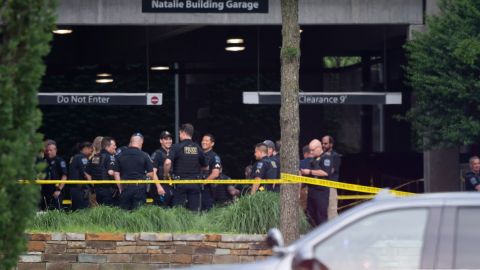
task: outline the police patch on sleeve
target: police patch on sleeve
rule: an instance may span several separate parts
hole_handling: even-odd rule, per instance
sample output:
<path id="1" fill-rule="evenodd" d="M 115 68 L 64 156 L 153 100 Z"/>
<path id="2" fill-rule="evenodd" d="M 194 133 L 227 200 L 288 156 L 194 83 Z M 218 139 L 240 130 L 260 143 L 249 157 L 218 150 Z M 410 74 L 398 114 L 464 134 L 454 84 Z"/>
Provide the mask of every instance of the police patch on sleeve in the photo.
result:
<path id="1" fill-rule="evenodd" d="M 62 168 L 66 168 L 66 162 L 65 161 L 62 161 L 61 160 L 60 165 Z"/>
<path id="2" fill-rule="evenodd" d="M 261 169 L 263 167 L 263 163 L 262 162 L 258 162 L 256 167 L 257 169 Z"/>
<path id="3" fill-rule="evenodd" d="M 329 159 L 325 159 L 324 162 L 324 166 L 328 167 L 331 166 L 331 160 Z"/>
<path id="4" fill-rule="evenodd" d="M 92 164 L 96 164 L 96 165 L 100 164 L 100 157 L 98 156 L 94 156 L 92 159 Z"/>
<path id="5" fill-rule="evenodd" d="M 478 183 L 478 182 L 476 178 L 475 177 L 471 177 L 470 179 L 470 183 L 473 185 L 479 184 Z"/>
<path id="6" fill-rule="evenodd" d="M 83 164 L 83 165 L 87 165 L 88 163 L 88 159 L 86 158 L 82 158 L 81 160 Z"/>

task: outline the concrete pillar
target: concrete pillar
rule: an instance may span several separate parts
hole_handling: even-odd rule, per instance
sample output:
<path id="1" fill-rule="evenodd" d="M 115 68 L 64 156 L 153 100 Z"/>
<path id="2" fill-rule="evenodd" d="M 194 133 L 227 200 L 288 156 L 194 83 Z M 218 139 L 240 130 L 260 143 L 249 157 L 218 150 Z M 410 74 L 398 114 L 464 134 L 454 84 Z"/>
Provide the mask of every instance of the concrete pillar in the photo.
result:
<path id="1" fill-rule="evenodd" d="M 425 192 L 457 191 L 460 190 L 460 175 L 459 152 L 459 148 L 451 148 L 447 149 L 433 150 L 424 151 L 424 184 Z"/>

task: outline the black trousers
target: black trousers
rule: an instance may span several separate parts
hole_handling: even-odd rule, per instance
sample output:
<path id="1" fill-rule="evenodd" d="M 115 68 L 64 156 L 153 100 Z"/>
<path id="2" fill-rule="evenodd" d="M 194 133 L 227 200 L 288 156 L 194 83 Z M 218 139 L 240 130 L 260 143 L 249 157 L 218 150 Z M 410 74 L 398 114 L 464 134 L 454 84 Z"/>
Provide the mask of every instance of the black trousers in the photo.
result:
<path id="1" fill-rule="evenodd" d="M 203 185 L 203 187 L 201 187 L 201 209 L 202 211 L 206 211 L 212 208 L 214 204 L 213 191 L 213 187 L 210 185 Z"/>
<path id="2" fill-rule="evenodd" d="M 314 227 L 318 226 L 327 221 L 328 221 L 328 215 L 329 193 L 329 188 L 325 188 L 309 187 L 308 190 L 307 203 L 307 207 L 306 211 L 310 224 Z"/>
<path id="3" fill-rule="evenodd" d="M 144 185 L 126 185 L 120 195 L 119 200 L 119 205 L 122 209 L 127 210 L 133 210 L 145 204 L 146 202 L 146 186 Z"/>
<path id="4" fill-rule="evenodd" d="M 198 184 L 183 184 L 181 185 L 177 185 L 174 192 L 173 202 L 173 206 L 182 206 L 182 207 L 186 206 L 189 210 L 198 212 L 201 208 L 201 186 Z"/>
<path id="5" fill-rule="evenodd" d="M 165 208 L 167 208 L 172 207 L 174 191 L 173 186 L 171 186 L 167 184 L 162 184 L 162 188 L 164 189 L 165 193 L 163 196 L 158 195 L 157 189 L 155 185 L 151 185 L 150 191 L 150 195 L 153 199 L 153 203 L 158 206 Z"/>
<path id="6" fill-rule="evenodd" d="M 89 195 L 88 188 L 82 187 L 77 187 L 74 186 L 70 187 L 70 194 L 72 203 L 71 206 L 71 210 L 75 211 L 76 210 L 84 209 L 89 207 Z"/>
<path id="7" fill-rule="evenodd" d="M 44 185 L 43 187 L 42 185 L 41 195 L 41 199 L 39 203 L 39 208 L 44 211 L 47 210 L 51 210 L 55 209 L 59 210 L 63 209 L 63 203 L 62 205 L 63 197 L 63 192 L 61 192 L 58 198 L 54 198 L 53 196 L 54 190 L 55 192 L 55 187 L 49 187 L 49 185 Z"/>
<path id="8" fill-rule="evenodd" d="M 118 191 L 116 188 L 112 187 L 95 187 L 96 200 L 99 205 L 116 206 L 118 205 Z"/>

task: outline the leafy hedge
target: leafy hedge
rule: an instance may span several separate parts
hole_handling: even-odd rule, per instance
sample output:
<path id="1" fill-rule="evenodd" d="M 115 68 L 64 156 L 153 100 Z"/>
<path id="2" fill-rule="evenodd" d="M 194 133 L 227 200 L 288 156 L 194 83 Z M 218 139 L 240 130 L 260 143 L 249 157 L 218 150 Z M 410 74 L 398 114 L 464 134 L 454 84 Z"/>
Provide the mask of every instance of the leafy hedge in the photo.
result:
<path id="1" fill-rule="evenodd" d="M 225 207 L 211 209 L 209 212 L 197 214 L 183 208 L 164 209 L 156 206 L 143 206 L 135 211 L 129 212 L 117 208 L 105 207 L 104 206 L 73 212 L 51 211 L 37 215 L 28 227 L 28 231 L 37 232 L 164 232 L 179 233 L 183 232 L 192 233 L 266 233 L 270 227 L 279 227 L 279 194 L 267 192 L 261 192 L 251 196 L 246 196 L 241 198 L 235 203 Z M 305 216 L 302 216 L 301 224 L 302 232 L 309 231 L 309 226 Z"/>

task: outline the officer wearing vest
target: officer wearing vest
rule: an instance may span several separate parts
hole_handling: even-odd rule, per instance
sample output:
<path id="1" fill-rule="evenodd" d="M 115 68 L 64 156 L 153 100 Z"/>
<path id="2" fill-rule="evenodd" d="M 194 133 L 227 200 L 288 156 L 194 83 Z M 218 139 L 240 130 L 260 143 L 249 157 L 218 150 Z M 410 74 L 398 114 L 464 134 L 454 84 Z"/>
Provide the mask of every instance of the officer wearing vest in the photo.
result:
<path id="1" fill-rule="evenodd" d="M 213 150 L 215 143 L 215 137 L 211 134 L 205 134 L 202 139 L 201 145 L 208 165 L 203 178 L 207 180 L 214 180 L 219 178 L 221 174 L 222 166 L 221 159 Z M 213 207 L 216 197 L 222 196 L 226 191 L 226 185 L 214 185 L 208 184 L 202 186 L 202 190 L 201 195 L 202 201 L 201 210 L 203 211 L 211 209 Z"/>
<path id="2" fill-rule="evenodd" d="M 268 147 L 264 143 L 260 143 L 255 146 L 254 154 L 256 161 L 252 168 L 252 173 L 250 178 L 257 180 L 266 179 L 271 180 L 276 179 L 277 175 L 276 169 L 272 165 L 272 160 L 268 156 Z M 261 184 L 252 184 L 251 194 L 255 194 L 259 189 L 262 190 Z"/>
<path id="3" fill-rule="evenodd" d="M 328 210 L 330 189 L 327 187 L 312 185 L 308 185 L 307 208 L 307 214 L 310 224 L 314 227 L 319 225 L 328 220 Z M 316 138 L 309 143 L 310 150 L 313 157 L 310 168 L 301 170 L 302 175 L 316 178 L 329 179 L 329 177 L 332 173 L 333 169 L 333 160 L 331 155 L 323 155 L 322 143 Z"/>
<path id="4" fill-rule="evenodd" d="M 93 150 L 93 145 L 89 142 L 82 142 L 79 147 L 80 153 L 79 153 L 72 157 L 69 167 L 69 174 L 68 176 L 69 180 L 91 180 L 91 176 L 86 172 L 86 168 L 88 163 L 88 157 L 92 154 Z M 89 189 L 88 185 L 84 184 L 73 184 L 69 185 L 71 200 L 71 209 L 73 211 L 87 208 L 89 205 Z"/>
<path id="5" fill-rule="evenodd" d="M 87 173 L 91 176 L 92 180 L 114 180 L 115 160 L 116 146 L 116 142 L 113 138 L 109 137 L 104 137 L 101 142 L 101 148 L 100 152 L 95 154 L 91 159 L 88 164 L 87 169 Z M 118 187 L 114 184 L 95 184 L 94 187 L 95 188 L 96 200 L 99 205 L 103 205 L 114 206 L 118 205 Z"/>
<path id="6" fill-rule="evenodd" d="M 160 143 L 161 147 L 154 152 L 151 156 L 153 162 L 154 174 L 157 178 L 153 180 L 164 179 L 164 163 L 170 150 L 172 146 L 172 134 L 167 131 L 163 131 L 160 135 Z M 150 190 L 150 194 L 154 200 L 154 204 L 164 207 L 171 207 L 173 198 L 173 187 L 167 184 L 157 184 L 153 185 L 152 183 Z"/>
<path id="7" fill-rule="evenodd" d="M 465 187 L 466 191 L 480 191 L 480 159 L 478 156 L 474 156 L 470 158 L 469 163 L 470 167 L 470 171 L 466 173 L 464 177 L 465 181 Z"/>
<path id="8" fill-rule="evenodd" d="M 143 145 L 144 139 L 143 135 L 139 133 L 135 133 L 130 139 L 130 143 L 127 149 L 121 152 L 117 159 L 114 174 L 115 180 L 119 181 L 124 180 L 146 180 L 147 176 L 153 179 L 155 178 L 153 172 L 153 165 L 149 155 L 141 150 Z M 146 203 L 146 184 L 117 184 L 120 193 L 119 202 L 119 206 L 123 209 L 128 210 L 132 210 Z"/>
<path id="9" fill-rule="evenodd" d="M 270 179 L 280 179 L 281 175 L 280 166 L 280 158 L 278 153 L 276 150 L 276 146 L 274 142 L 270 140 L 266 140 L 263 142 L 267 147 L 268 158 L 272 168 L 275 172 L 275 177 Z M 268 184 L 270 185 L 265 185 L 265 187 L 267 191 L 280 192 L 280 185 L 278 184 Z"/>
<path id="10" fill-rule="evenodd" d="M 173 165 L 173 179 L 199 179 L 201 176 L 201 169 L 207 166 L 206 160 L 203 152 L 200 146 L 192 141 L 192 137 L 194 133 L 194 129 L 193 125 L 187 123 L 182 125 L 179 130 L 180 143 L 173 146 L 166 159 L 164 165 L 164 173 L 165 178 L 169 178 L 168 174 Z M 185 205 L 186 202 L 188 210 L 199 211 L 201 207 L 201 185 L 197 184 L 182 184 L 177 186 L 176 184 L 173 201 L 173 206 Z"/>
<path id="11" fill-rule="evenodd" d="M 57 156 L 57 149 L 56 142 L 52 140 L 48 140 L 45 142 L 44 161 L 46 162 L 47 166 L 44 171 L 45 175 L 45 180 L 66 180 L 68 172 L 66 163 L 61 157 Z M 46 185 L 41 185 L 41 194 L 42 196 L 40 204 L 40 210 L 56 209 L 62 209 L 62 190 L 65 184 L 53 185 L 55 184 L 50 184 Z"/>

